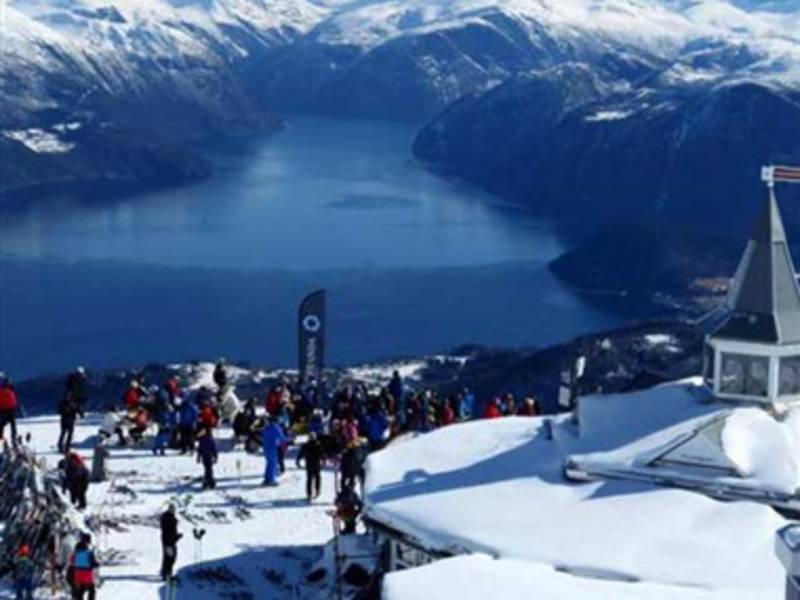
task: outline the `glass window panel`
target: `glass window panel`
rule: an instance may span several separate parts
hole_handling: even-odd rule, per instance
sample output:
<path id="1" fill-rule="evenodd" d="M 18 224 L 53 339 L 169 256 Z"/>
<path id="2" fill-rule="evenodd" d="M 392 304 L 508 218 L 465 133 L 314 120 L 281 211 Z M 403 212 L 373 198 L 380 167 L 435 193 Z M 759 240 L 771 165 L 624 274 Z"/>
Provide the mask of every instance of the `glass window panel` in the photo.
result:
<path id="1" fill-rule="evenodd" d="M 794 357 L 789 357 L 781 358 L 780 362 L 779 377 L 779 395 L 800 395 L 800 356 Z"/>
<path id="2" fill-rule="evenodd" d="M 769 382 L 769 357 L 764 357 L 730 354 L 722 354 L 722 362 L 720 388 L 722 393 L 764 397 L 768 396 Z"/>

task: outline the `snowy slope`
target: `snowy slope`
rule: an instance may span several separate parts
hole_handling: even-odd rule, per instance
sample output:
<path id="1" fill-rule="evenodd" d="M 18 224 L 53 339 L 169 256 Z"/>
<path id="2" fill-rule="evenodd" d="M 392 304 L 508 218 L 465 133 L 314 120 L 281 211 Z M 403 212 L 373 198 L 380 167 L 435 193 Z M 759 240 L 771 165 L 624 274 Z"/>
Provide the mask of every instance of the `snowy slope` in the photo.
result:
<path id="1" fill-rule="evenodd" d="M 309 566 L 321 557 L 321 546 L 331 538 L 332 524 L 329 514 L 333 492 L 333 472 L 323 471 L 323 497 L 310 507 L 305 500 L 304 473 L 296 469 L 292 460 L 287 459 L 287 471 L 277 488 L 260 487 L 263 476 L 263 458 L 228 449 L 230 431 L 223 430 L 217 438 L 221 452 L 217 468 L 218 487 L 214 491 L 200 492 L 201 467 L 193 457 L 176 455 L 172 451 L 167 457 L 154 457 L 148 449 L 113 449 L 108 465 L 109 482 L 90 485 L 86 515 L 90 522 L 105 524 L 95 541 L 100 552 L 102 587 L 99 596 L 141 600 L 161 597 L 163 585 L 158 577 L 161 557 L 157 518 L 169 502 L 178 502 L 180 529 L 185 535 L 179 544 L 177 569 L 182 579 L 177 598 L 196 599 L 219 598 L 223 590 L 230 593 L 268 594 L 274 598 L 292 598 L 296 586 L 300 598 L 316 596 L 304 587 L 303 579 Z M 58 459 L 53 447 L 58 436 L 58 417 L 41 417 L 20 422 L 20 432 L 32 436 L 31 445 L 52 467 Z M 99 425 L 99 418 L 91 417 L 78 426 L 75 439 L 77 450 L 88 462 L 91 458 L 91 447 Z M 206 528 L 207 533 L 202 546 L 194 542 L 192 527 Z M 233 573 L 228 582 L 224 581 L 225 573 Z"/>

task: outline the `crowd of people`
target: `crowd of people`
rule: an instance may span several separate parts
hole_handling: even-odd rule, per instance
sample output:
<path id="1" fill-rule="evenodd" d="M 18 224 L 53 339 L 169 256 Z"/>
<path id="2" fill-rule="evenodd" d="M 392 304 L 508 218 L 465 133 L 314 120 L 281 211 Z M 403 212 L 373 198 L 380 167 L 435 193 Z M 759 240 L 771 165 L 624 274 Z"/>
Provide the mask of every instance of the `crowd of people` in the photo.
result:
<path id="1" fill-rule="evenodd" d="M 382 449 L 392 438 L 411 432 L 422 433 L 461 421 L 517 415 L 530 417 L 539 414 L 536 400 L 528 397 L 518 404 L 512 393 L 480 403 L 468 389 L 442 397 L 433 390 L 417 390 L 407 386 L 397 370 L 385 386 L 372 390 L 362 382 L 344 382 L 329 393 L 324 385 L 283 379 L 265 389 L 262 397 L 251 397 L 242 403 L 235 394 L 227 365 L 222 358 L 213 369 L 213 384 L 190 388 L 175 374 L 158 383 L 146 382 L 142 374 L 133 375 L 119 401 L 110 405 L 102 421 L 90 471 L 84 459 L 72 448 L 75 423 L 86 414 L 90 386 L 83 367 L 69 374 L 58 408 L 61 430 L 56 445 L 63 458 L 58 464 L 63 490 L 78 510 L 87 508 L 86 495 L 90 482 L 104 480 L 107 445 L 148 445 L 155 456 L 164 456 L 168 451 L 193 456 L 202 467 L 202 490 L 216 488 L 214 469 L 220 450 L 215 439 L 220 425 L 229 423 L 233 434 L 233 447 L 264 455 L 263 486 L 277 486 L 286 466 L 287 449 L 297 445 L 296 466 L 305 470 L 307 501 L 312 502 L 322 494 L 322 470 L 327 467 L 336 472 L 335 513 L 342 534 L 354 534 L 362 507 L 364 462 L 368 453 Z M 77 546 L 67 574 L 74 598 L 95 597 L 92 573 L 97 564 L 87 536 Z M 160 575 L 167 581 L 172 580 L 180 535 L 175 506 L 170 505 L 160 519 L 163 563 Z M 19 406 L 12 382 L 0 373 L 0 437 L 10 425 L 12 442 L 17 444 L 16 415 Z M 24 547 L 20 549 L 16 580 L 19 598 L 25 598 L 28 578 Z"/>

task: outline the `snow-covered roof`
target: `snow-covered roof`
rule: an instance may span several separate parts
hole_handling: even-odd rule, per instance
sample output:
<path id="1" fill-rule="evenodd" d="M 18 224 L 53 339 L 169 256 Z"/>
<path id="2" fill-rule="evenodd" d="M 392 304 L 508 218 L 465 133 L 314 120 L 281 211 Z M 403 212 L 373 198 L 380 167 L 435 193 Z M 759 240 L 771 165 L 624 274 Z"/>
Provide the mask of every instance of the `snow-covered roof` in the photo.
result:
<path id="1" fill-rule="evenodd" d="M 722 407 L 710 403 L 701 381 L 691 380 L 632 394 L 581 398 L 581 430 L 565 416 L 552 419 L 550 427 L 543 418 L 505 418 L 453 426 L 395 444 L 369 458 L 366 488 L 368 518 L 412 537 L 430 549 L 454 553 L 479 552 L 506 559 L 527 561 L 570 573 L 616 580 L 604 597 L 625 597 L 614 592 L 620 581 L 637 581 L 631 589 L 643 594 L 642 584 L 663 586 L 663 597 L 686 598 L 686 587 L 707 589 L 709 598 L 781 598 L 784 574 L 772 550 L 773 535 L 786 521 L 768 506 L 747 502 L 722 503 L 695 492 L 657 487 L 641 482 L 609 481 L 575 484 L 567 482 L 562 474 L 566 457 L 573 453 L 612 450 L 660 429 L 692 419 L 713 417 Z M 415 598 L 414 594 L 389 598 Z"/>
<path id="2" fill-rule="evenodd" d="M 527 600 L 534 597 L 541 600 L 570 600 L 592 598 L 604 598 L 618 600 L 675 600 L 741 600 L 746 597 L 756 597 L 746 592 L 743 596 L 738 590 L 710 590 L 699 588 L 679 588 L 646 582 L 618 582 L 577 576 L 560 571 L 550 566 L 512 559 L 494 559 L 486 555 L 471 555 L 442 560 L 420 568 L 388 574 L 384 581 L 383 594 L 384 600 L 404 600 L 430 598 L 441 600 L 484 600 L 488 598 L 501 598 L 505 600 Z"/>

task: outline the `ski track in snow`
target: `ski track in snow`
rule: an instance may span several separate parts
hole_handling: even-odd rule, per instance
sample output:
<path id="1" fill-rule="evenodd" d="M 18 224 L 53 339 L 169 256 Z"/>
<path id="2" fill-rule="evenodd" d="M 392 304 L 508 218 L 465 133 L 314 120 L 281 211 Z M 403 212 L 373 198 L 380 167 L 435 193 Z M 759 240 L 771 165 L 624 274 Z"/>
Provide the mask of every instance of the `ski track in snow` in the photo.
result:
<path id="1" fill-rule="evenodd" d="M 320 558 L 322 545 L 332 537 L 332 519 L 327 513 L 333 506 L 334 471 L 324 470 L 322 498 L 309 506 L 305 498 L 305 472 L 295 468 L 293 450 L 287 455 L 286 472 L 277 488 L 261 487 L 264 464 L 262 456 L 246 454 L 242 449 L 229 450 L 231 432 L 227 426 L 217 431 L 219 461 L 215 469 L 218 485 L 214 491 L 200 491 L 202 468 L 193 457 L 181 456 L 170 450 L 166 457 L 154 457 L 147 446 L 140 448 L 112 448 L 108 463 L 109 481 L 89 486 L 87 517 L 120 522 L 119 528 L 95 535 L 94 544 L 99 551 L 101 586 L 97 597 L 119 600 L 140 600 L 169 597 L 159 577 L 161 551 L 158 518 L 171 500 L 189 504 L 187 510 L 179 509 L 180 530 L 184 535 L 179 544 L 176 570 L 181 581 L 176 599 L 199 600 L 220 598 L 223 592 L 237 598 L 290 598 L 316 597 L 317 590 L 299 587 L 295 597 L 291 586 L 301 582 L 309 566 Z M 53 468 L 59 458 L 54 448 L 59 432 L 58 417 L 44 417 L 20 421 L 20 434 L 32 433 L 32 446 Z M 93 416 L 76 426 L 75 449 L 91 464 L 92 444 L 100 421 Z M 187 516 L 207 531 L 200 553 Z M 237 514 L 242 506 L 252 515 Z"/>

